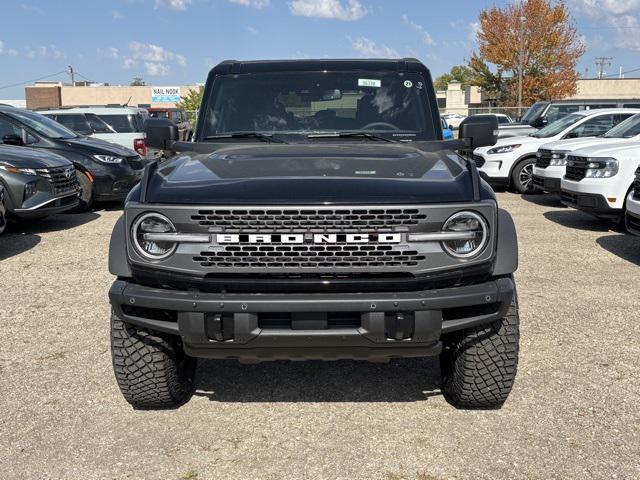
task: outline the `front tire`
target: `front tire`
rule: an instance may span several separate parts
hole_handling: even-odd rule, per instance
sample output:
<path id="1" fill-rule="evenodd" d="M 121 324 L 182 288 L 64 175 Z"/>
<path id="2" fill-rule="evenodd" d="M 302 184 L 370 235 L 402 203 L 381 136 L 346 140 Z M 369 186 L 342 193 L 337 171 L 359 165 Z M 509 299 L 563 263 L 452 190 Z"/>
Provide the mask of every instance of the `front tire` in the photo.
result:
<path id="1" fill-rule="evenodd" d="M 86 174 L 76 169 L 76 176 L 81 188 L 80 202 L 78 206 L 71 210 L 71 212 L 83 212 L 87 211 L 92 207 L 93 203 L 93 184 Z"/>
<path id="2" fill-rule="evenodd" d="M 501 407 L 506 400 L 513 386 L 517 369 L 519 346 L 519 317 L 516 294 L 514 296 L 506 316 L 487 325 L 483 325 L 454 333 L 443 339 L 444 349 L 440 356 L 442 379 L 442 390 L 446 400 L 457 408 L 476 409 L 496 409 Z"/>
<path id="3" fill-rule="evenodd" d="M 192 394 L 196 359 L 185 354 L 177 337 L 147 330 L 124 322 L 112 313 L 111 322 L 111 349 L 114 373 L 122 395 L 135 409 L 164 409 L 175 408 L 188 401 Z"/>
<path id="4" fill-rule="evenodd" d="M 533 186 L 533 168 L 535 164 L 535 159 L 531 158 L 532 159 L 526 159 L 520 162 L 514 169 L 511 176 L 511 185 L 518 193 L 523 194 L 537 193 L 541 192 Z"/>

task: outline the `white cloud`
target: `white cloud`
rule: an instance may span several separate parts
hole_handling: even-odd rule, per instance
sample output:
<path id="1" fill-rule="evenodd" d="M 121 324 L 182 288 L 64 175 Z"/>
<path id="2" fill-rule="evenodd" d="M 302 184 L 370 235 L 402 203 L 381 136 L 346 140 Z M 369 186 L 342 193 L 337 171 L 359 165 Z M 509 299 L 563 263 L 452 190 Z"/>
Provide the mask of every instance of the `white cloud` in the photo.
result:
<path id="1" fill-rule="evenodd" d="M 250 26 L 246 26 L 245 29 L 245 30 L 253 35 L 254 35 L 258 34 L 258 30 L 255 28 Z"/>
<path id="2" fill-rule="evenodd" d="M 15 56 L 18 54 L 17 50 L 11 48 L 7 48 L 4 43 L 4 42 L 0 40 L 0 55 Z"/>
<path id="3" fill-rule="evenodd" d="M 43 15 L 45 14 L 44 10 L 36 6 L 28 4 L 21 4 L 20 7 L 26 12 L 35 14 L 39 15 Z"/>
<path id="4" fill-rule="evenodd" d="M 469 24 L 468 29 L 469 27 L 468 40 L 474 43 L 477 39 L 477 33 L 479 32 L 480 28 L 480 23 L 478 22 L 473 22 Z"/>
<path id="5" fill-rule="evenodd" d="M 187 60 L 185 56 L 168 50 L 161 46 L 153 44 L 147 44 L 136 41 L 132 41 L 129 45 L 129 54 L 123 57 L 120 56 L 118 50 L 112 47 L 107 50 L 107 54 L 115 52 L 115 56 L 109 57 L 116 59 L 123 58 L 122 68 L 126 69 L 130 69 L 142 64 L 149 76 L 165 76 L 169 74 L 171 70 L 171 64 L 174 63 L 180 66 L 186 66 Z"/>
<path id="6" fill-rule="evenodd" d="M 405 14 L 402 15 L 402 20 L 404 24 L 409 26 L 410 28 L 419 33 L 422 38 L 422 40 L 425 45 L 432 46 L 436 44 L 431 35 L 420 25 L 414 22 Z"/>
<path id="7" fill-rule="evenodd" d="M 270 0 L 228 0 L 232 3 L 238 4 L 244 6 L 252 8 L 261 9 L 266 7 L 270 5 Z"/>
<path id="8" fill-rule="evenodd" d="M 580 12 L 589 17 L 596 20 L 599 24 L 609 25 L 613 29 L 614 35 L 608 35 L 614 42 L 616 47 L 636 51 L 640 51 L 640 17 L 637 12 L 640 12 L 640 0 L 571 0 L 571 4 Z"/>
<path id="9" fill-rule="evenodd" d="M 112 19 L 115 20 L 121 20 L 125 18 L 120 12 L 116 11 L 112 11 Z"/>
<path id="10" fill-rule="evenodd" d="M 26 49 L 28 58 L 48 58 L 61 59 L 66 58 L 66 54 L 59 49 L 55 44 L 49 44 L 51 45 L 46 45 L 34 47 L 27 47 Z"/>
<path id="11" fill-rule="evenodd" d="M 116 60 L 120 58 L 120 54 L 118 49 L 114 47 L 108 47 L 104 49 L 98 48 L 97 52 L 100 57 Z"/>
<path id="12" fill-rule="evenodd" d="M 396 50 L 385 45 L 379 45 L 374 41 L 368 38 L 361 36 L 351 41 L 353 49 L 365 56 L 380 57 L 398 57 L 400 56 Z"/>
<path id="13" fill-rule="evenodd" d="M 328 19 L 335 19 L 343 21 L 352 21 L 361 19 L 368 13 L 366 8 L 361 4 L 359 0 L 346 0 L 346 4 L 341 0 L 293 0 L 289 3 L 289 7 L 292 14 L 297 16 L 323 18 Z"/>
<path id="14" fill-rule="evenodd" d="M 192 3 L 192 0 L 155 0 L 155 8 L 166 8 L 174 10 L 182 11 L 186 10 L 188 6 Z"/>

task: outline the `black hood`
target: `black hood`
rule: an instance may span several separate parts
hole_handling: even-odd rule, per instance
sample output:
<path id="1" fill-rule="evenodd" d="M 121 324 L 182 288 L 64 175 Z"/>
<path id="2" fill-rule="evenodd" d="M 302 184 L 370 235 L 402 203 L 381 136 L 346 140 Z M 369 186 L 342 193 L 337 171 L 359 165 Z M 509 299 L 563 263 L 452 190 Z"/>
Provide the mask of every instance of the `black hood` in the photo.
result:
<path id="1" fill-rule="evenodd" d="M 38 168 L 60 167 L 71 166 L 70 161 L 59 155 L 40 149 L 33 149 L 24 147 L 0 145 L 0 162 L 5 161 L 18 168 L 29 168 L 33 169 Z"/>
<path id="2" fill-rule="evenodd" d="M 125 157 L 136 157 L 139 155 L 132 150 L 122 146 L 99 139 L 87 137 L 75 137 L 77 138 L 62 139 L 58 140 L 70 147 L 80 148 L 85 152 L 92 154 L 104 154 Z"/>
<path id="3" fill-rule="evenodd" d="M 146 200 L 151 203 L 188 204 L 334 204 L 373 203 L 423 203 L 472 201 L 473 197 L 471 176 L 464 163 L 456 154 L 450 151 L 425 152 L 407 144 L 363 144 L 359 142 L 346 144 L 263 144 L 235 145 L 222 148 L 210 154 L 184 153 L 161 165 L 149 183 Z"/>

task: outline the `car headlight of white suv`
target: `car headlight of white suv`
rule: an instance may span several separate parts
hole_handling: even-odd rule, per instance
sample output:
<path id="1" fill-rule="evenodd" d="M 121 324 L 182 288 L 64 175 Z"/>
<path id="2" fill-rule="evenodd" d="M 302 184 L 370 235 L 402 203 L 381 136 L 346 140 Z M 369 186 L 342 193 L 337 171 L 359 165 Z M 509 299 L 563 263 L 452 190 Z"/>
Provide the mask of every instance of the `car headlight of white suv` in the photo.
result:
<path id="1" fill-rule="evenodd" d="M 511 152 L 521 147 L 521 144 L 509 144 L 511 145 L 507 145 L 495 147 L 487 151 L 488 154 L 502 154 Z"/>
<path id="2" fill-rule="evenodd" d="M 610 178 L 618 173 L 618 160 L 613 158 L 589 158 L 587 164 L 587 169 L 585 173 L 585 178 Z"/>
<path id="3" fill-rule="evenodd" d="M 553 152 L 551 155 L 549 166 L 566 166 L 567 160 L 566 156 L 567 158 L 566 152 Z"/>

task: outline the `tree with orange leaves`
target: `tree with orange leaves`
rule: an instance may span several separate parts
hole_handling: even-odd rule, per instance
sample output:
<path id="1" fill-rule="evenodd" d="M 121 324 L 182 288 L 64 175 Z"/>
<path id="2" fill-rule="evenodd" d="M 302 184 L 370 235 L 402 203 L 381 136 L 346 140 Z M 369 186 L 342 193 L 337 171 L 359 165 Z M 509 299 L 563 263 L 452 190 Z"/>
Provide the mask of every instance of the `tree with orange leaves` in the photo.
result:
<path id="1" fill-rule="evenodd" d="M 529 105 L 541 99 L 564 98 L 575 94 L 578 75 L 575 65 L 586 49 L 579 37 L 565 3 L 548 0 L 525 0 L 502 8 L 495 7 L 482 11 L 479 17 L 479 28 L 476 35 L 479 47 L 479 54 L 474 53 L 469 63 L 476 85 L 482 86 L 502 104 L 518 105 L 519 77 L 522 72 L 522 105 Z"/>

